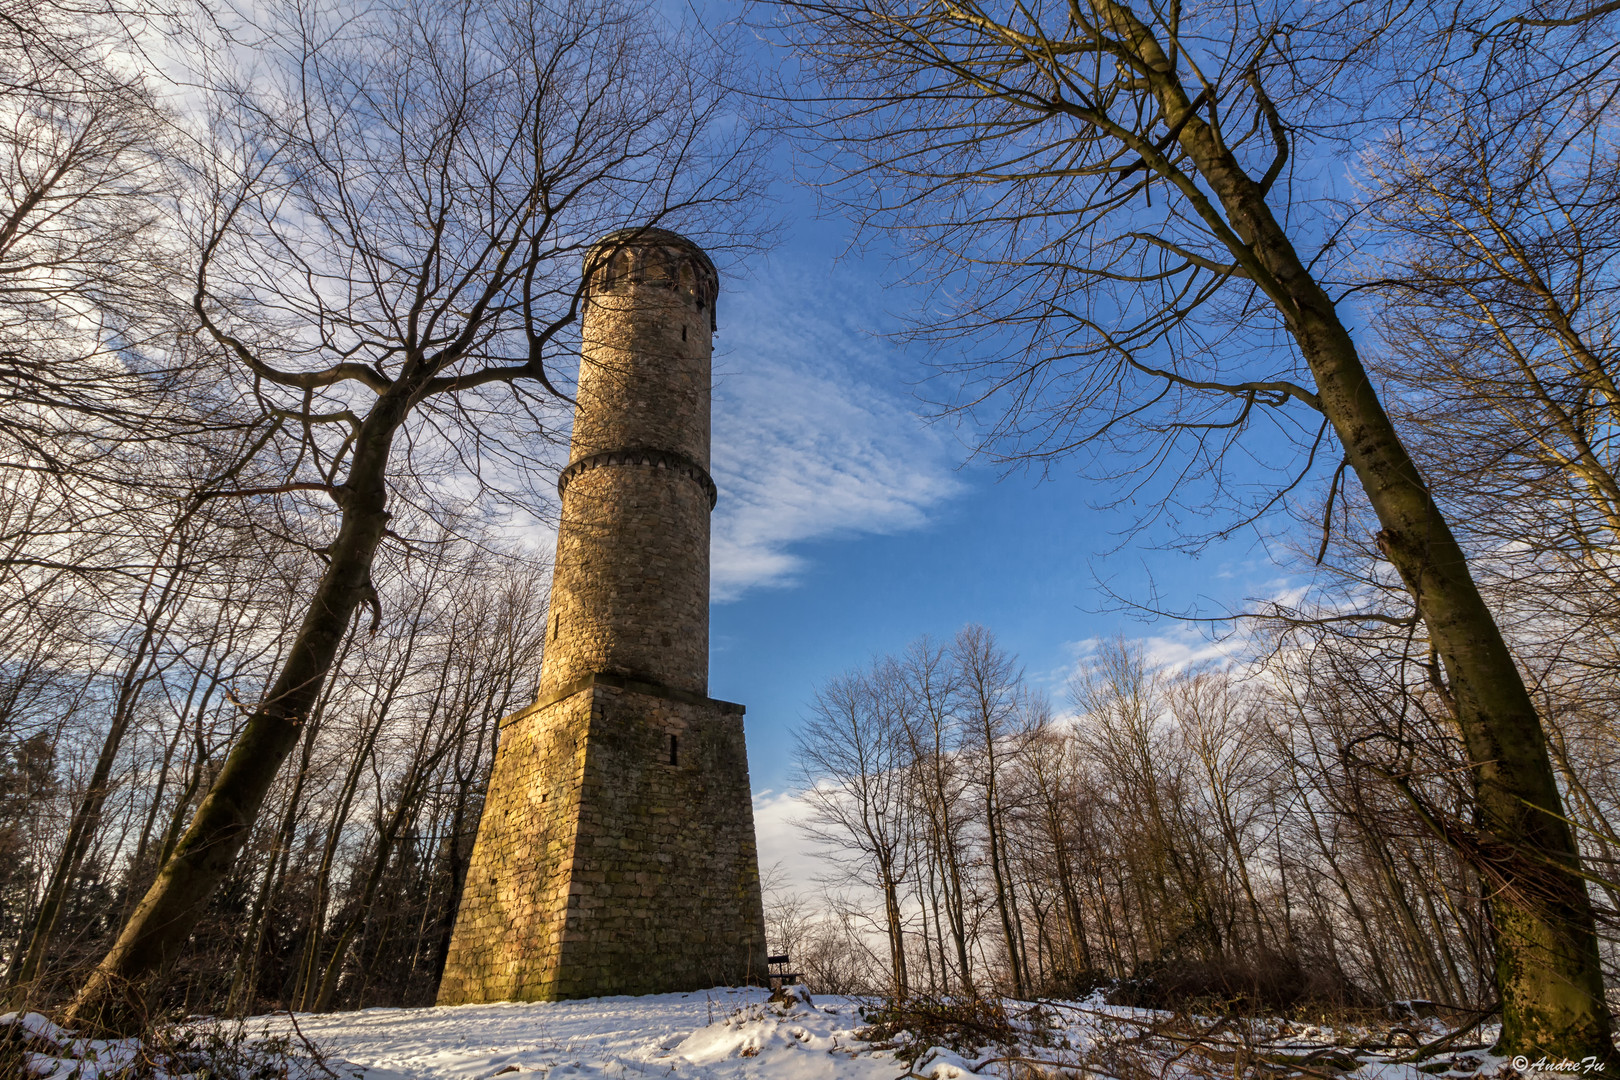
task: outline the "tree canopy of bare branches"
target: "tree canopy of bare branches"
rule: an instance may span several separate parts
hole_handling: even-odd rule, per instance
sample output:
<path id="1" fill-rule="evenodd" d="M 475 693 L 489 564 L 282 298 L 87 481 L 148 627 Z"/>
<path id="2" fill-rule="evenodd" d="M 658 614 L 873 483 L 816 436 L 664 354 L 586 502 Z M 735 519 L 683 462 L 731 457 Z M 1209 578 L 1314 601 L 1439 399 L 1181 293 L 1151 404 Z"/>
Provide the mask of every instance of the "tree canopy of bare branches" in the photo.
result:
<path id="1" fill-rule="evenodd" d="M 803 126 L 850 182 L 836 188 L 866 223 L 911 240 L 928 273 L 952 292 L 951 314 L 920 329 L 936 342 L 972 336 L 999 350 L 945 366 L 962 390 L 948 406 L 982 418 L 989 451 L 1007 460 L 1047 460 L 1103 449 L 1133 454 L 1138 475 L 1166 470 L 1175 489 L 1194 479 L 1225 483 L 1227 456 L 1261 423 L 1300 451 L 1274 489 L 1246 508 L 1248 519 L 1266 513 L 1325 461 L 1341 456 L 1378 521 L 1377 549 L 1399 576 L 1440 663 L 1475 782 L 1478 831 L 1450 837 L 1508 883 L 1491 895 L 1506 1048 L 1608 1056 L 1612 1049 L 1591 903 L 1534 701 L 1450 522 L 1380 398 L 1350 321 L 1317 263 L 1332 241 L 1298 174 L 1314 141 L 1335 139 L 1347 121 L 1337 95 L 1373 110 L 1400 80 L 1360 58 L 1409 48 L 1431 60 L 1449 49 L 1435 11 L 1394 17 L 1374 7 L 1209 9 L 1178 4 L 917 2 L 905 0 L 783 0 L 778 35 L 798 52 L 815 83 Z"/>
<path id="2" fill-rule="evenodd" d="M 527 462 L 553 435 L 554 369 L 578 313 L 582 253 L 600 235 L 617 228 L 663 225 L 734 237 L 754 191 L 749 126 L 723 110 L 713 69 L 656 16 L 605 0 L 514 0 L 496 4 L 424 0 L 385 8 L 286 5 L 262 16 L 264 69 L 211 83 L 211 152 L 198 166 L 190 309 L 202 332 L 229 358 L 234 377 L 261 404 L 260 453 L 279 447 L 283 473 L 269 484 L 224 483 L 197 498 L 253 500 L 311 493 L 337 504 L 337 521 L 316 550 L 325 566 L 275 678 L 255 705 L 187 827 L 68 1014 L 73 1023 L 119 1027 L 137 1015 L 144 977 L 170 962 L 248 836 L 277 772 L 306 729 L 358 609 L 383 615 L 371 569 L 404 497 L 441 501 L 488 459 Z"/>

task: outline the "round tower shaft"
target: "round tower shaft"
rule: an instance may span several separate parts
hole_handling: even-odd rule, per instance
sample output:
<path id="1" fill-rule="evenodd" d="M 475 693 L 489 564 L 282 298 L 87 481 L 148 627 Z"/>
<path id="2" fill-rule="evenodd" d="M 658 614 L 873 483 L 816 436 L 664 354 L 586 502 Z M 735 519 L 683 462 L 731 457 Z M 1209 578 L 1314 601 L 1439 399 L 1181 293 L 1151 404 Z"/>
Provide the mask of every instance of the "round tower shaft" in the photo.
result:
<path id="1" fill-rule="evenodd" d="M 717 497 L 709 468 L 712 331 L 719 277 L 700 247 L 670 231 L 647 228 L 609 234 L 592 247 L 585 261 L 581 362 L 569 464 L 558 479 L 562 506 L 540 690 L 542 697 L 598 673 L 621 675 L 700 695 L 707 695 L 710 513 Z"/>

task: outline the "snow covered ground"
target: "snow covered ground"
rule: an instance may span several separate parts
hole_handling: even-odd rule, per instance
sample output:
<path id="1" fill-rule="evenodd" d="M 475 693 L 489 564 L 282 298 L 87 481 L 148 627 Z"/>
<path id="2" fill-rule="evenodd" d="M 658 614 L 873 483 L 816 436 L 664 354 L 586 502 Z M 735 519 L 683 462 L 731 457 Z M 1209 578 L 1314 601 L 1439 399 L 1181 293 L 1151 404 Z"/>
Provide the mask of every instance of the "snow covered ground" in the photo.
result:
<path id="1" fill-rule="evenodd" d="M 784 1080 L 892 1080 L 905 1069 L 890 1051 L 874 1051 L 854 1035 L 865 1026 L 855 1001 L 839 998 L 817 997 L 812 1004 L 769 1005 L 765 991 L 752 988 L 719 988 L 691 993 L 590 999 L 555 1003 L 476 1005 L 429 1009 L 370 1009 L 355 1013 L 298 1016 L 301 1033 L 336 1059 L 362 1067 L 365 1080 L 470 1080 L 526 1074 L 560 1078 L 668 1077 L 725 1080 L 735 1077 L 778 1077 Z M 273 1030 L 285 1029 L 284 1018 L 267 1018 Z M 939 1080 L 968 1075 L 941 1071 Z"/>
<path id="2" fill-rule="evenodd" d="M 288 1074 L 311 1080 L 581 1080 L 638 1077 L 702 1080 L 766 1077 L 788 1080 L 896 1080 L 908 1076 L 939 1080 L 991 1077 L 1091 1076 L 1135 1080 L 1208 1080 L 1242 1075 L 1263 1080 L 1429 1080 L 1434 1077 L 1534 1077 L 1536 1069 L 1516 1069 L 1461 1039 L 1412 1063 L 1413 1048 L 1445 1034 L 1439 1021 L 1410 1019 L 1374 1030 L 1334 1031 L 1307 1025 L 1204 1020 L 1101 1005 L 1100 1001 L 1009 1007 L 1016 1046 L 941 1047 L 900 1036 L 883 1039 L 874 1033 L 857 1000 L 832 997 L 768 1001 L 765 991 L 751 988 L 720 988 L 692 993 L 535 1003 L 268 1016 L 247 1021 L 246 1032 L 295 1049 L 307 1041 L 321 1050 L 325 1066 L 306 1065 Z M 122 1043 L 83 1044 L 38 1016 L 10 1019 L 76 1052 L 32 1057 L 32 1076 L 64 1080 L 110 1077 L 130 1053 Z M 897 1059 L 897 1046 L 910 1042 L 913 1064 Z"/>
<path id="3" fill-rule="evenodd" d="M 596 1078 L 663 1077 L 697 1080 L 767 1077 L 783 1080 L 892 1080 L 909 1075 L 936 1080 L 1041 1075 L 1009 1064 L 1005 1047 L 956 1052 L 936 1046 L 923 1051 L 910 1068 L 895 1056 L 895 1043 L 862 1041 L 871 1032 L 858 1000 L 819 996 L 808 1002 L 769 1003 L 762 990 L 720 988 L 704 992 L 535 1004 L 507 1004 L 412 1010 L 384 1009 L 296 1018 L 303 1035 L 346 1064 L 335 1070 L 371 1080 L 491 1080 L 496 1077 Z M 1232 1076 L 1231 1065 L 1142 1035 L 1157 1015 L 1092 1002 L 1043 1011 L 1041 1038 L 1017 1049 L 1020 1055 L 1046 1063 L 1045 1075 L 1083 1075 L 1060 1067 L 1090 1058 L 1093 1075 L 1123 1075 L 1145 1065 L 1148 1074 L 1167 1077 Z M 1410 1055 L 1410 1045 L 1377 1051 L 1340 1049 L 1348 1034 L 1286 1024 L 1259 1029 L 1271 1050 L 1301 1061 L 1302 1069 L 1283 1067 L 1272 1075 L 1356 1076 L 1357 1080 L 1427 1080 L 1439 1074 L 1497 1076 L 1504 1062 L 1478 1051 L 1421 1062 L 1426 1068 L 1393 1060 Z M 1433 1022 L 1406 1024 L 1407 1030 L 1424 1041 L 1445 1029 Z M 1232 1046 L 1230 1027 L 1212 1032 L 1213 1043 Z M 286 1019 L 266 1018 L 274 1030 L 285 1030 Z"/>

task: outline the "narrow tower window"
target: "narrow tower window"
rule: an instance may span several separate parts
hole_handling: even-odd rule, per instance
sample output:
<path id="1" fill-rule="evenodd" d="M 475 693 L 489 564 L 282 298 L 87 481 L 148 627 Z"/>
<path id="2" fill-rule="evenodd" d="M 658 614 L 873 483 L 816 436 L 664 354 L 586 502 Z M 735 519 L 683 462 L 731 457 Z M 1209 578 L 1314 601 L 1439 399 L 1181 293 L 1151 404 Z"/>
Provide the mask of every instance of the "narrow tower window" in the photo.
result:
<path id="1" fill-rule="evenodd" d="M 672 766 L 678 766 L 678 736 L 672 733 L 669 736 L 669 764 Z"/>

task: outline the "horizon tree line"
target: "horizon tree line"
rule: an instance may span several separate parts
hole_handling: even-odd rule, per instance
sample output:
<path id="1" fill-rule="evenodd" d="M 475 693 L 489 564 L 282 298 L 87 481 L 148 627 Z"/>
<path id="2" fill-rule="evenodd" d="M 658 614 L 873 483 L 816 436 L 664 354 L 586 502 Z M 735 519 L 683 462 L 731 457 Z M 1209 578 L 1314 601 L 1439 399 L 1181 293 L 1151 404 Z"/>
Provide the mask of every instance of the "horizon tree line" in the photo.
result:
<path id="1" fill-rule="evenodd" d="M 769 928 L 818 991 L 896 995 L 1083 996 L 1101 988 L 1117 1002 L 1171 1008 L 1233 1004 L 1252 1010 L 1372 1007 L 1415 998 L 1485 1018 L 1495 1007 L 1495 948 L 1485 898 L 1490 883 L 1425 820 L 1434 808 L 1465 815 L 1471 803 L 1455 731 L 1442 720 L 1432 689 L 1389 685 L 1378 661 L 1358 640 L 1278 641 L 1239 664 L 1178 669 L 1150 663 L 1140 642 L 1104 641 L 1078 666 L 1057 714 L 986 628 L 969 625 L 948 642 L 926 638 L 825 683 L 798 735 L 796 758 L 806 810 L 801 826 L 830 866 L 817 901 L 768 885 Z M 1551 713 L 1570 787 L 1584 793 L 1576 821 L 1603 904 L 1603 964 L 1610 979 L 1620 965 L 1613 901 L 1620 875 L 1608 839 L 1620 805 L 1612 753 L 1592 729 L 1614 732 L 1613 709 L 1575 698 Z M 1388 780 L 1387 748 L 1398 740 L 1408 754 L 1408 791 Z M 1424 695 L 1404 718 L 1390 704 Z"/>

